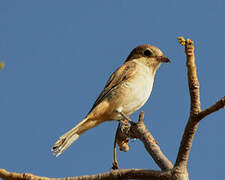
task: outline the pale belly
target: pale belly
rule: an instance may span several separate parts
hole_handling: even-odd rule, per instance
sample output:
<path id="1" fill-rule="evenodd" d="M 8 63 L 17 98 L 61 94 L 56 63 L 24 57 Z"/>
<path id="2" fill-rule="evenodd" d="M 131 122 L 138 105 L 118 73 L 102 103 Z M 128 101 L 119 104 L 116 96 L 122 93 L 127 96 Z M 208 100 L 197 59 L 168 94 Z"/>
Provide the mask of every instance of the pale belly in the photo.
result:
<path id="1" fill-rule="evenodd" d="M 152 84 L 153 86 L 152 78 L 148 77 L 143 78 L 145 79 L 142 78 L 141 77 L 139 81 L 135 81 L 135 83 L 127 83 L 126 85 L 129 90 L 129 92 L 128 96 L 123 98 L 127 99 L 122 105 L 123 112 L 127 114 L 128 115 L 130 115 L 135 112 L 143 106 L 149 98 L 152 90 Z"/>
<path id="2" fill-rule="evenodd" d="M 132 80 L 133 81 L 126 82 L 123 84 L 121 93 L 118 98 L 117 101 L 117 105 L 115 106 L 115 110 L 114 112 L 118 111 L 119 112 L 123 111 L 122 112 L 129 116 L 130 115 L 135 112 L 143 106 L 149 98 L 152 90 L 153 82 L 154 78 L 153 78 L 148 74 L 143 74 Z M 112 119 L 115 120 L 121 119 L 121 115 L 118 113 L 112 113 Z"/>

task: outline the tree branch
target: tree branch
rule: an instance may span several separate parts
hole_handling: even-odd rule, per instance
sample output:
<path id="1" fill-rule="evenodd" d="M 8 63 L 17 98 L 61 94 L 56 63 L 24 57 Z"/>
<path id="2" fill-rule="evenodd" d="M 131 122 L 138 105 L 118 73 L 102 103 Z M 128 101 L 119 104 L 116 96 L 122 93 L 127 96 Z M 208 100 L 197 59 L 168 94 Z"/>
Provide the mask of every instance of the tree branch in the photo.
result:
<path id="1" fill-rule="evenodd" d="M 208 115 L 217 111 L 220 110 L 220 109 L 225 107 L 225 97 L 223 97 L 223 98 L 215 103 L 215 104 L 208 108 L 204 110 L 199 113 L 197 118 L 198 120 L 199 121 Z"/>
<path id="2" fill-rule="evenodd" d="M 88 175 L 76 177 L 58 178 L 54 178 L 42 177 L 38 176 L 28 173 L 21 173 L 9 172 L 3 169 L 0 169 L 0 178 L 2 178 L 6 180 L 29 180 L 33 179 L 44 180 L 90 180 L 108 180 L 131 179 L 146 179 L 147 176 L 149 180 L 170 180 L 172 176 L 171 172 L 170 171 L 164 172 L 151 170 L 135 169 L 128 169 L 116 170 L 104 173 L 93 175 Z"/>
<path id="3" fill-rule="evenodd" d="M 120 140 L 119 135 L 119 130 L 120 124 L 118 124 L 118 125 L 115 136 L 114 140 L 113 153 L 113 158 L 112 169 L 114 170 L 119 169 L 119 165 L 117 159 L 117 155 L 116 144 L 125 141 L 123 140 L 124 139 Z"/>
<path id="4" fill-rule="evenodd" d="M 184 132 L 179 149 L 179 150 L 175 164 L 175 167 L 179 169 L 179 171 L 186 171 L 188 158 L 189 158 L 189 154 L 192 146 L 192 142 L 196 131 L 198 127 L 198 123 L 199 122 L 195 121 L 196 117 L 201 110 L 200 105 L 200 98 L 199 87 L 200 87 L 197 75 L 197 69 L 195 64 L 194 47 L 193 43 L 194 42 L 189 39 L 186 40 L 182 39 L 185 41 L 184 46 L 185 44 L 186 61 L 188 81 L 191 104 L 190 113 L 188 121 L 186 126 Z"/>
<path id="5" fill-rule="evenodd" d="M 223 98 L 214 105 L 209 108 L 205 110 L 201 111 L 200 102 L 200 95 L 199 88 L 200 86 L 197 75 L 197 69 L 195 63 L 194 48 L 193 41 L 189 39 L 185 40 L 183 37 L 179 37 L 178 40 L 182 45 L 185 45 L 186 61 L 189 89 L 191 104 L 190 113 L 188 121 L 184 131 L 176 161 L 174 167 L 174 171 L 180 171 L 187 172 L 187 163 L 192 145 L 193 139 L 198 127 L 199 123 L 200 120 L 211 113 L 212 113 L 220 109 L 225 106 L 225 97 Z"/>
<path id="6" fill-rule="evenodd" d="M 121 150 L 125 151 L 125 152 L 129 150 L 128 141 L 129 138 L 136 138 L 140 139 L 143 143 L 146 149 L 151 156 L 155 162 L 161 169 L 162 170 L 169 170 L 173 168 L 173 165 L 168 159 L 162 152 L 159 146 L 150 132 L 146 127 L 143 120 L 144 120 L 144 112 L 142 111 L 139 116 L 139 118 L 138 123 L 133 123 L 129 128 L 127 132 L 127 134 L 122 125 L 122 127 L 119 126 L 119 132 L 117 129 L 117 134 L 116 139 L 117 137 L 117 143 Z M 115 163 L 116 162 L 112 163 L 115 164 Z"/>

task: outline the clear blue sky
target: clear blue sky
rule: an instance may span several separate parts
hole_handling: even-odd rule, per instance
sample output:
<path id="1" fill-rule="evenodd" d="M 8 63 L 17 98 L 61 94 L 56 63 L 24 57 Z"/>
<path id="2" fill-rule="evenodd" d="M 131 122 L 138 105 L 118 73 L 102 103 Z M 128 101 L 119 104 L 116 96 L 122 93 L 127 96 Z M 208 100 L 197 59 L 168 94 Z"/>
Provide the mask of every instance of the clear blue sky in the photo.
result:
<path id="1" fill-rule="evenodd" d="M 6 68 L 0 72 L 0 139 L 1 143 L 0 148 L 1 159 L 0 168 L 5 168 L 10 171 L 23 172 L 30 172 L 41 176 L 60 177 L 99 173 L 110 170 L 112 159 L 112 148 L 117 122 L 105 123 L 85 134 L 58 158 L 53 156 L 50 149 L 59 136 L 72 127 L 86 115 L 110 75 L 117 67 L 121 65 L 132 49 L 138 45 L 146 43 L 158 46 L 172 60 L 172 64 L 164 64 L 157 73 L 153 91 L 150 99 L 142 109 L 146 112 L 146 123 L 164 152 L 173 163 L 176 158 L 177 152 L 189 111 L 189 95 L 187 84 L 184 49 L 177 43 L 176 38 L 181 35 L 192 38 L 195 42 L 196 48 L 196 58 L 201 89 L 202 108 L 212 104 L 225 95 L 225 58 L 224 54 L 225 30 L 225 0 L 188 1 L 180 0 L 142 1 L 126 0 L 90 1 L 82 0 L 72 1 L 46 0 L 34 1 L 26 0 L 14 1 L 0 0 L 0 60 L 5 60 Z M 225 160 L 224 156 L 225 146 L 225 109 L 224 109 L 204 119 L 200 125 L 193 144 L 188 167 L 191 179 L 225 179 Z M 127 153 L 119 152 L 119 163 L 121 168 L 135 168 L 158 169 L 157 167 L 140 142 L 131 143 L 131 150 Z M 131 117 L 136 120 L 140 110 Z"/>

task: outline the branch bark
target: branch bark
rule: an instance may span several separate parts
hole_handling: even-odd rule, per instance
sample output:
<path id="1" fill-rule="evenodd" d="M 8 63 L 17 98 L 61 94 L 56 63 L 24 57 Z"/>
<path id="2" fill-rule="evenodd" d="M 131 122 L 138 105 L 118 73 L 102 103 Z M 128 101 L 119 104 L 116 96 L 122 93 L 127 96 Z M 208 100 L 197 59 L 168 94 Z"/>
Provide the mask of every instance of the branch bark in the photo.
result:
<path id="1" fill-rule="evenodd" d="M 199 91 L 200 85 L 197 75 L 197 69 L 195 63 L 194 48 L 193 41 L 189 39 L 186 40 L 185 41 L 183 37 L 177 39 L 183 45 L 185 45 L 186 61 L 188 82 L 189 86 L 190 100 L 190 105 L 191 103 L 189 118 L 186 126 L 184 132 L 179 149 L 179 150 L 176 161 L 174 167 L 174 172 L 187 172 L 187 165 L 191 148 L 192 146 L 193 139 L 198 127 L 199 123 L 200 120 L 211 113 L 215 112 L 216 111 L 225 106 L 225 98 L 222 99 L 216 103 L 216 104 L 209 108 L 203 111 L 201 111 L 200 94 L 200 89 Z"/>
<path id="2" fill-rule="evenodd" d="M 181 142 L 179 150 L 175 164 L 175 169 L 178 171 L 187 171 L 187 163 L 192 145 L 193 139 L 199 123 L 200 122 L 196 121 L 196 117 L 201 110 L 200 103 L 200 95 L 199 88 L 200 86 L 197 75 L 197 69 L 195 64 L 194 47 L 193 43 L 194 42 L 189 39 L 188 38 L 185 42 L 185 46 L 186 60 L 188 83 L 189 87 L 190 99 L 190 105 L 191 103 L 189 118 L 186 126 L 184 132 Z"/>
<path id="3" fill-rule="evenodd" d="M 215 104 L 208 108 L 202 111 L 198 114 L 197 120 L 199 121 L 203 119 L 205 117 L 211 114 L 212 113 L 216 112 L 216 111 L 220 110 L 220 109 L 225 107 L 225 97 L 223 97 L 223 98 L 215 103 Z"/>
<path id="4" fill-rule="evenodd" d="M 155 162 L 160 168 L 162 170 L 169 170 L 173 168 L 173 165 L 169 159 L 164 155 L 159 146 L 155 140 L 151 133 L 146 127 L 142 119 L 142 121 L 138 120 L 140 121 L 135 125 L 137 126 L 131 126 L 130 136 L 133 138 L 137 138 L 141 140 L 145 147 L 147 151 L 151 156 Z M 143 114 L 144 117 L 144 112 L 142 112 Z"/>
<path id="5" fill-rule="evenodd" d="M 128 128 L 127 133 L 123 132 L 125 131 L 123 125 L 122 126 L 118 126 L 116 138 L 116 141 L 121 150 L 125 152 L 129 150 L 128 141 L 129 138 L 138 138 L 144 145 L 147 151 L 153 159 L 155 162 L 160 168 L 160 169 L 165 171 L 173 168 L 173 165 L 163 153 L 151 133 L 146 127 L 144 123 L 144 112 L 142 111 L 139 116 L 139 118 L 138 123 L 134 123 L 129 127 Z M 114 167 L 118 164 L 116 159 L 115 158 L 115 150 L 114 152 L 114 164 L 113 162 Z"/>
<path id="6" fill-rule="evenodd" d="M 164 172 L 151 170 L 135 169 L 128 169 L 116 170 L 104 173 L 93 175 L 88 175 L 76 177 L 56 178 L 41 177 L 28 173 L 21 173 L 9 172 L 3 169 L 0 169 L 0 178 L 7 180 L 30 180 L 34 179 L 43 180 L 101 180 L 110 180 L 129 179 L 146 179 L 146 177 L 151 180 L 167 180 L 171 179 L 172 175 L 170 171 Z"/>

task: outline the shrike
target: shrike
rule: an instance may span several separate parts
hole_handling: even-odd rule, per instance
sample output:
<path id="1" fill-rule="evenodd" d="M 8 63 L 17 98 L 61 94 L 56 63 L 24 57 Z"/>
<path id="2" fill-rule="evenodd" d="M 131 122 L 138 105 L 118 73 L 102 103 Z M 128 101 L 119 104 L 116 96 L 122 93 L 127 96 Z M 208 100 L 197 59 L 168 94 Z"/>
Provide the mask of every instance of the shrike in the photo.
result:
<path id="1" fill-rule="evenodd" d="M 125 119 L 144 105 L 150 96 L 152 89 L 154 81 L 155 74 L 161 63 L 170 61 L 162 52 L 159 48 L 151 45 L 142 45 L 134 48 L 123 64 L 111 75 L 106 84 L 103 90 L 100 94 L 93 106 L 85 118 L 69 131 L 62 135 L 52 148 L 53 153 L 58 156 L 62 153 L 76 140 L 85 132 L 90 129 L 106 121 L 112 121 Z"/>

